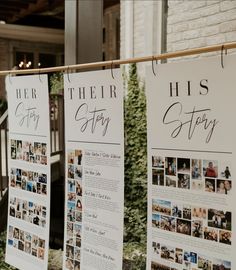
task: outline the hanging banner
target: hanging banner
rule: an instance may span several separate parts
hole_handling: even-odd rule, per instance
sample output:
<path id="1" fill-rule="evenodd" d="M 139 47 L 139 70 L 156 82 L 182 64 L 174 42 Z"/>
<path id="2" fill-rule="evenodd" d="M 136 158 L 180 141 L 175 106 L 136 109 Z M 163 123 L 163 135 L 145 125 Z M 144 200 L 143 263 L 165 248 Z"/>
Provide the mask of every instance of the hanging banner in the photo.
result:
<path id="1" fill-rule="evenodd" d="M 8 157 L 9 171 L 9 205 L 7 235 L 6 258 L 6 262 L 22 270 L 31 269 L 37 270 L 47 269 L 48 261 L 49 229 L 50 207 L 50 144 L 48 82 L 47 75 L 35 76 L 6 77 L 6 85 L 8 100 L 9 134 L 9 153 Z"/>
<path id="2" fill-rule="evenodd" d="M 211 270 L 227 270 L 236 269 L 236 262 L 235 253 L 236 249 L 235 218 L 236 214 L 235 205 L 236 186 L 233 182 L 235 170 L 236 148 L 235 140 L 236 130 L 234 123 L 236 92 L 235 66 L 236 60 L 235 56 L 229 56 L 224 59 L 224 68 L 222 68 L 219 57 L 215 58 L 209 58 L 197 61 L 158 65 L 158 73 L 155 77 L 151 68 L 147 69 L 148 121 L 148 246 L 147 269 L 158 270 L 194 270 L 198 269 Z"/>
<path id="3" fill-rule="evenodd" d="M 64 264 L 63 269 L 80 269 L 87 270 L 122 269 L 123 231 L 124 191 L 124 142 L 123 119 L 123 91 L 120 70 L 113 70 L 114 80 L 110 71 L 85 72 L 78 74 L 68 74 L 64 76 L 65 88 L 65 109 L 66 153 L 66 192 L 65 215 Z"/>

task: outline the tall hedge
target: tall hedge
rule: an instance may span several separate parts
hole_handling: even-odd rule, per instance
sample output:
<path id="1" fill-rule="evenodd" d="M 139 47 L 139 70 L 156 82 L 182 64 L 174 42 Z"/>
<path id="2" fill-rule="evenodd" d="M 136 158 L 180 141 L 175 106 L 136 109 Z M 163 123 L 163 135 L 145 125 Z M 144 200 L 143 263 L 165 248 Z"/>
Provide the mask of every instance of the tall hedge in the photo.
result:
<path id="1" fill-rule="evenodd" d="M 136 64 L 132 64 L 129 69 L 129 73 L 127 85 L 127 92 L 124 103 L 125 111 L 125 229 L 124 242 L 135 243 L 139 243 L 145 250 L 146 244 L 146 234 L 147 212 L 147 133 L 146 128 L 147 124 L 146 117 L 146 100 L 144 86 L 141 86 L 138 77 Z"/>

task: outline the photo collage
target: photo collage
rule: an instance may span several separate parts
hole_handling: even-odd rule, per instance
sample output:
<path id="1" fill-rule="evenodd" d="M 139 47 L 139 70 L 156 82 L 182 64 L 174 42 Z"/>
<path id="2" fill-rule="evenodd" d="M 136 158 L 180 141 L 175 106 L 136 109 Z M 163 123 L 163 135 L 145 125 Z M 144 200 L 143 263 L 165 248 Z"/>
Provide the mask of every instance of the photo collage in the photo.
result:
<path id="1" fill-rule="evenodd" d="M 35 193 L 43 195 L 47 195 L 47 176 L 45 173 L 41 173 L 32 171 L 29 171 L 17 168 L 11 168 L 10 173 L 10 185 L 12 188 L 16 188 Z"/>
<path id="2" fill-rule="evenodd" d="M 229 163 L 224 161 L 221 162 L 216 160 L 207 160 L 184 158 L 168 157 L 156 156 L 152 156 L 152 184 L 155 185 L 190 190 L 203 191 L 223 195 L 230 195 L 232 192 L 232 188 L 231 167 Z"/>
<path id="3" fill-rule="evenodd" d="M 19 228 L 11 226 L 9 226 L 8 239 L 8 245 L 13 248 L 15 248 L 37 258 L 41 260 L 44 260 L 45 254 L 45 240 L 40 238 L 37 236 L 19 229 Z"/>
<path id="4" fill-rule="evenodd" d="M 67 154 L 67 169 L 68 167 L 67 174 L 67 224 L 66 231 L 67 229 L 66 236 L 66 252 L 65 265 L 66 269 L 71 270 L 80 270 L 80 261 L 81 243 L 82 221 L 82 150 L 69 150 Z"/>
<path id="5" fill-rule="evenodd" d="M 173 232 L 210 241 L 218 242 L 222 244 L 231 245 L 232 231 L 232 213 L 228 211 L 203 207 L 188 205 L 190 204 L 185 204 L 177 203 L 165 200 L 153 199 L 152 202 L 152 227 L 167 231 Z"/>
<path id="6" fill-rule="evenodd" d="M 18 160 L 26 162 L 44 165 L 47 165 L 47 144 L 45 143 L 35 142 L 31 142 L 11 139 L 11 159 L 14 160 Z"/>
<path id="7" fill-rule="evenodd" d="M 40 226 L 44 228 L 46 227 L 46 220 L 47 210 L 45 206 L 39 205 L 32 202 L 14 197 L 10 197 L 9 215 L 12 217 L 20 219 L 38 226 Z"/>
<path id="8" fill-rule="evenodd" d="M 177 247 L 170 246 L 162 243 L 152 242 L 152 254 L 153 260 L 151 266 L 151 270 L 210 270 L 231 270 L 231 262 L 227 261 L 217 258 L 211 258 L 206 256 L 202 254 L 198 254 L 195 252 L 187 250 Z M 172 266 L 166 266 L 162 264 L 155 262 L 161 259 L 167 261 L 167 264 Z"/>

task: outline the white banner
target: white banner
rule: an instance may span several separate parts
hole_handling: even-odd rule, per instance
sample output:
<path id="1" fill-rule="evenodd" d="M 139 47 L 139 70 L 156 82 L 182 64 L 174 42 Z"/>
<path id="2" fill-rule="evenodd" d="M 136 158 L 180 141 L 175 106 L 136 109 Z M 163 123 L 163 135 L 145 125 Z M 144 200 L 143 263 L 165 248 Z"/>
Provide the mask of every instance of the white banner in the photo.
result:
<path id="1" fill-rule="evenodd" d="M 227 56 L 224 60 L 225 69 L 221 67 L 220 58 L 209 58 L 196 61 L 158 65 L 158 73 L 155 77 L 151 68 L 147 69 L 148 121 L 148 246 L 147 269 L 158 270 L 180 270 L 189 269 L 222 270 L 231 270 L 236 269 L 236 262 L 235 253 L 236 249 L 235 232 L 235 204 L 236 186 L 233 182 L 235 171 L 236 146 L 235 142 L 236 130 L 234 122 L 236 93 L 235 88 L 236 81 L 235 74 L 236 56 Z"/>
<path id="2" fill-rule="evenodd" d="M 50 144 L 48 82 L 47 75 L 35 76 L 6 77 L 6 85 L 8 100 L 9 134 L 9 206 L 6 253 L 6 262 L 22 270 L 28 270 L 32 269 L 37 270 L 47 269 L 48 261 L 49 230 L 50 210 Z"/>
<path id="3" fill-rule="evenodd" d="M 122 269 L 123 231 L 124 191 L 124 143 L 123 120 L 123 91 L 120 70 L 114 70 L 114 80 L 111 76 L 110 70 L 106 71 L 86 72 L 76 74 L 69 74 L 64 76 L 65 88 L 65 109 L 66 153 L 66 192 L 65 215 L 64 264 L 63 269 L 80 269 L 87 270 Z"/>

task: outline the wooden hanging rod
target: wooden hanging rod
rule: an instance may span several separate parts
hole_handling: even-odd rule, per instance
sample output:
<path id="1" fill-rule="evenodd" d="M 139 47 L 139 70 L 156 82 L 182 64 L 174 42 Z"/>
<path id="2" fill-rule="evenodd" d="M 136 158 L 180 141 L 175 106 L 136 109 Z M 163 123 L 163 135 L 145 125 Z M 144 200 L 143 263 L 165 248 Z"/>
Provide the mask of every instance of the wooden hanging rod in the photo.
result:
<path id="1" fill-rule="evenodd" d="M 73 70 L 88 69 L 96 68 L 101 67 L 105 67 L 109 66 L 111 68 L 117 65 L 135 63 L 151 61 L 156 60 L 160 60 L 179 57 L 192 55 L 205 53 L 225 50 L 232 49 L 236 48 L 236 42 L 231 42 L 233 43 L 228 43 L 206 47 L 190 49 L 190 50 L 181 51 L 166 53 L 158 55 L 125 59 L 113 60 L 97 62 L 71 65 L 67 66 L 63 66 L 44 68 L 30 69 L 18 70 L 14 70 L 0 71 L 0 76 L 22 74 L 38 74 L 64 71 L 65 72 L 69 72 Z"/>

